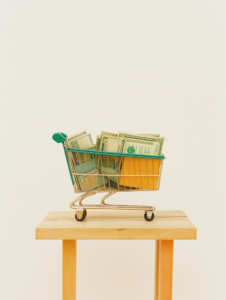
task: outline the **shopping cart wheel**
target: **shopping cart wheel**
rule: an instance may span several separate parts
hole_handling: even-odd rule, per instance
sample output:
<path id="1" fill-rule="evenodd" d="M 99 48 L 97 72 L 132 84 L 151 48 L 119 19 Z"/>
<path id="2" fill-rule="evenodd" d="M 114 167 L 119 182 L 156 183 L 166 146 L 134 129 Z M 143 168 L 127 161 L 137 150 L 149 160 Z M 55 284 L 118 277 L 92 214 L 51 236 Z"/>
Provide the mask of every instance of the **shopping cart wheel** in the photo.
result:
<path id="1" fill-rule="evenodd" d="M 149 210 L 149 212 L 145 211 L 144 217 L 146 221 L 152 221 L 154 218 L 154 212 L 150 212 Z"/>
<path id="2" fill-rule="evenodd" d="M 85 220 L 87 214 L 85 210 L 83 211 L 77 211 L 75 214 L 75 219 L 80 222 Z"/>

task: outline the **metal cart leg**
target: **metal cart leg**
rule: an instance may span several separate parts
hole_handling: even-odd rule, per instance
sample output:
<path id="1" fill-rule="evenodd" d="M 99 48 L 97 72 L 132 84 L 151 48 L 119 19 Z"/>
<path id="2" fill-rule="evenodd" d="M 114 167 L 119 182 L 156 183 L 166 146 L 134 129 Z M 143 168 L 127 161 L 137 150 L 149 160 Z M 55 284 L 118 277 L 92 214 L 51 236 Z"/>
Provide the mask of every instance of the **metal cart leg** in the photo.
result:
<path id="1" fill-rule="evenodd" d="M 173 249 L 174 241 L 172 240 L 156 240 L 155 269 L 155 295 L 154 299 L 157 300 L 172 300 L 172 290 L 173 268 Z"/>
<path id="2" fill-rule="evenodd" d="M 62 243 L 63 244 L 62 251 L 63 255 L 62 256 L 63 263 L 62 268 L 62 285 L 63 283 L 62 290 L 62 299 L 65 300 L 76 300 L 76 264 L 77 244 L 77 240 L 63 240 Z"/>
<path id="3" fill-rule="evenodd" d="M 105 195 L 102 199 L 100 204 L 83 204 L 82 201 L 86 198 L 88 197 L 97 194 L 94 192 L 88 192 L 80 196 L 76 199 L 70 204 L 70 208 L 74 209 L 76 210 L 75 215 L 75 219 L 78 221 L 84 221 L 87 215 L 87 209 L 103 209 L 124 210 L 142 210 L 146 213 L 144 213 L 144 217 L 146 221 L 152 221 L 154 218 L 154 212 L 155 208 L 151 206 L 135 205 L 120 205 L 106 204 L 105 200 L 116 193 L 115 191 L 111 191 Z M 76 205 L 76 202 L 80 203 Z"/>

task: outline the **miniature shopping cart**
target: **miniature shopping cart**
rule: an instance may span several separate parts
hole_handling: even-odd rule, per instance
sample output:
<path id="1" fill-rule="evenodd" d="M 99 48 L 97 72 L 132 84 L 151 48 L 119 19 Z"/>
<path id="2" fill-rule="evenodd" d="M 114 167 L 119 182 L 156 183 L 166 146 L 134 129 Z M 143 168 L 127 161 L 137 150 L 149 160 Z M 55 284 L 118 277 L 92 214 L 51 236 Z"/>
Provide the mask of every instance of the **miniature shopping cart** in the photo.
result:
<path id="1" fill-rule="evenodd" d="M 120 153 L 91 150 L 68 148 L 67 141 L 67 135 L 63 133 L 57 133 L 53 135 L 53 140 L 58 143 L 62 143 L 71 179 L 75 193 L 84 193 L 69 205 L 71 208 L 76 210 L 75 217 L 76 221 L 84 221 L 87 215 L 87 209 L 102 209 L 125 210 L 145 210 L 144 216 L 145 220 L 150 221 L 154 220 L 154 212 L 155 208 L 151 206 L 133 205 L 114 205 L 106 204 L 105 201 L 108 197 L 118 192 L 153 191 L 155 191 L 159 189 L 164 156 L 161 156 L 134 154 L 131 148 L 131 153 Z M 102 199 L 100 205 L 85 204 L 81 203 L 84 199 L 97 193 L 105 193 L 108 192 Z"/>

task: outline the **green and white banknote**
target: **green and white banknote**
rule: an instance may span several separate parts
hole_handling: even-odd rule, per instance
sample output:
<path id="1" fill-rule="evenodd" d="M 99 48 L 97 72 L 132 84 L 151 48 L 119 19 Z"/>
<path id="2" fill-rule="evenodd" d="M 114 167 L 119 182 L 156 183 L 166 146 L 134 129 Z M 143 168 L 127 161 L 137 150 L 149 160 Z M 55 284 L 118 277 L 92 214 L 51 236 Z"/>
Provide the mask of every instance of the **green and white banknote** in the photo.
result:
<path id="1" fill-rule="evenodd" d="M 120 158 L 113 156 L 103 156 L 103 157 L 101 161 L 100 167 L 101 171 L 102 174 L 106 174 L 110 176 L 108 178 L 112 181 L 116 183 L 119 183 L 120 179 L 119 177 L 120 173 L 117 169 L 119 164 L 119 160 Z M 115 176 L 116 175 L 118 176 Z"/>
<path id="2" fill-rule="evenodd" d="M 159 133 L 147 133 L 137 134 L 122 132 L 118 132 L 118 134 L 102 131 L 100 136 L 98 134 L 96 141 L 96 146 L 93 142 L 91 134 L 86 131 L 88 130 L 83 130 L 79 132 L 67 137 L 67 143 L 69 148 L 86 149 L 103 151 L 107 152 L 126 153 L 136 154 L 157 155 L 161 155 L 162 153 L 165 138 L 161 137 Z M 87 160 L 93 159 L 93 156 L 82 154 L 78 155 L 73 154 L 74 161 L 76 165 L 83 163 Z M 98 159 L 98 165 L 100 162 Z"/>
<path id="3" fill-rule="evenodd" d="M 97 135 L 96 142 L 96 148 L 94 149 L 99 150 L 100 149 L 101 135 Z"/>
<path id="4" fill-rule="evenodd" d="M 96 148 L 96 144 L 95 144 L 89 148 L 87 149 L 90 150 L 95 150 Z"/>
<path id="5" fill-rule="evenodd" d="M 160 134 L 158 133 L 156 134 L 136 134 L 134 135 L 146 136 L 150 137 L 148 136 L 155 137 L 160 137 Z"/>
<path id="6" fill-rule="evenodd" d="M 80 153 L 71 153 L 73 154 L 73 158 L 75 165 L 76 166 L 91 160 L 97 157 L 95 156 L 97 155 L 92 154 Z M 89 150 L 95 150 L 96 146 L 96 145 L 91 146 L 93 147 L 86 149 Z"/>
<path id="7" fill-rule="evenodd" d="M 102 131 L 101 135 L 98 135 L 96 141 L 96 150 L 101 150 L 100 146 L 102 137 L 104 134 L 110 136 L 108 135 L 117 137 L 117 134 L 112 133 L 108 132 Z"/>
<path id="8" fill-rule="evenodd" d="M 88 149 L 92 147 L 93 145 L 93 141 L 90 133 L 86 133 L 88 132 L 85 130 L 79 132 L 67 137 L 67 141 L 68 145 L 69 148 L 86 149 Z"/>
<path id="9" fill-rule="evenodd" d="M 119 135 L 117 134 L 104 131 L 102 131 L 101 134 L 101 136 L 105 134 L 105 135 L 109 135 L 117 137 Z"/>
<path id="10" fill-rule="evenodd" d="M 97 167 L 97 159 L 96 159 L 81 164 L 77 166 L 75 166 L 75 172 L 85 174 L 83 175 L 77 175 L 77 178 L 79 182 L 80 187 L 82 191 L 89 191 L 97 189 L 102 189 L 108 182 L 107 176 L 97 176 L 98 173 L 99 175 L 99 171 Z M 90 174 L 92 175 L 87 175 Z"/>
<path id="11" fill-rule="evenodd" d="M 101 136 L 100 149 L 102 151 L 110 152 L 114 152 L 123 153 L 125 146 L 126 140 L 125 138 L 112 135 L 103 133 Z"/>
<path id="12" fill-rule="evenodd" d="M 96 146 L 93 142 L 91 134 L 89 133 L 85 130 L 79 132 L 67 137 L 67 143 L 69 148 L 85 149 L 94 150 L 95 150 Z M 93 158 L 92 155 L 88 154 L 86 154 L 72 153 L 75 166 L 80 165 L 80 164 L 92 159 Z"/>
<path id="13" fill-rule="evenodd" d="M 161 137 L 148 136 L 144 135 L 145 136 L 133 134 L 123 132 L 119 132 L 118 135 L 119 137 L 127 139 L 126 140 L 126 144 L 124 149 L 124 153 L 138 154 L 151 155 L 161 155 L 164 143 L 165 138 Z"/>
<path id="14" fill-rule="evenodd" d="M 111 152 L 123 153 L 124 151 L 126 139 L 118 137 L 117 134 L 102 131 L 101 136 L 101 140 L 99 149 L 100 151 Z M 119 174 L 119 170 L 121 163 L 121 158 L 119 157 L 115 157 L 114 159 L 111 157 L 103 156 L 102 160 L 98 159 L 98 164 L 99 164 L 104 175 L 105 174 L 117 175 Z M 118 177 L 114 176 L 111 176 L 111 180 L 113 181 L 117 180 Z"/>

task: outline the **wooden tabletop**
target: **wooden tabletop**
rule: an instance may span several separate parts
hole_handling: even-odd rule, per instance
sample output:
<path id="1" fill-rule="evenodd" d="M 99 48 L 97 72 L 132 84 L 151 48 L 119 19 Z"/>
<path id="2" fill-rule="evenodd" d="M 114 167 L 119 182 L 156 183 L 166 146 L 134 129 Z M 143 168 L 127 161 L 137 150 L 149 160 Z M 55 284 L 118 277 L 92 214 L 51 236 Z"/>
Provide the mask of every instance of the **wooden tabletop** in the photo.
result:
<path id="1" fill-rule="evenodd" d="M 38 226 L 36 229 L 36 239 L 58 240 L 69 239 L 92 240 L 158 240 L 192 240 L 196 239 L 196 229 L 195 227 L 183 211 L 155 211 L 155 219 L 150 222 L 146 221 L 143 216 L 143 211 L 92 211 L 88 210 L 86 219 L 82 222 L 75 221 L 75 210 L 70 211 L 62 211 L 50 212 L 42 222 Z"/>

